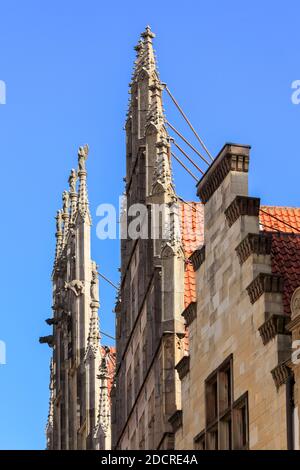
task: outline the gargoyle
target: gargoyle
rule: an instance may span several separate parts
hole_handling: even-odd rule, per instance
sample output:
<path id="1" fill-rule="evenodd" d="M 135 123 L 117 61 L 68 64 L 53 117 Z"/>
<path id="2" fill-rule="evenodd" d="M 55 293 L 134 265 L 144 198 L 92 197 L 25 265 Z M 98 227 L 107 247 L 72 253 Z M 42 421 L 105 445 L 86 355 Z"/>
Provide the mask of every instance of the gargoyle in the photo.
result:
<path id="1" fill-rule="evenodd" d="M 65 282 L 65 287 L 66 291 L 68 289 L 72 291 L 77 297 L 83 294 L 84 292 L 84 286 L 83 281 L 77 280 L 73 280 L 69 282 Z"/>
<path id="2" fill-rule="evenodd" d="M 53 335 L 49 335 L 47 336 L 43 336 L 39 338 L 39 343 L 42 344 L 48 344 L 49 347 L 53 347 Z"/>

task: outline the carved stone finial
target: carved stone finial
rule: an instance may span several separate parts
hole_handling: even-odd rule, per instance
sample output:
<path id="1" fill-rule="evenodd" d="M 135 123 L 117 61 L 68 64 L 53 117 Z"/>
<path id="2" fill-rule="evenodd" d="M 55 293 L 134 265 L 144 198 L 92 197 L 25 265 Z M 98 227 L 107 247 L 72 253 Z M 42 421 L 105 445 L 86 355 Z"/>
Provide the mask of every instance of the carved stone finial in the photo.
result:
<path id="1" fill-rule="evenodd" d="M 140 35 L 145 39 L 147 39 L 152 40 L 150 39 L 155 38 L 155 34 L 151 31 L 151 29 L 149 25 L 147 25 L 144 32 Z"/>
<path id="2" fill-rule="evenodd" d="M 140 39 L 138 43 L 134 48 L 138 53 L 143 49 L 143 41 Z"/>

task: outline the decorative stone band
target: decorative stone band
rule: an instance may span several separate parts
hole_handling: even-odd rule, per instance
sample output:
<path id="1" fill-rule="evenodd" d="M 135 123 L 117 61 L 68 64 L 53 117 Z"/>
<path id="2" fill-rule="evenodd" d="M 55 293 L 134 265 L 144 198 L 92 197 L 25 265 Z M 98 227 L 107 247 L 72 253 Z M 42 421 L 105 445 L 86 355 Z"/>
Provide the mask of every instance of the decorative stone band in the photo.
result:
<path id="1" fill-rule="evenodd" d="M 260 273 L 250 284 L 247 288 L 247 290 L 251 303 L 254 304 L 259 298 L 263 293 L 282 293 L 283 289 L 283 279 L 279 275 L 264 273 Z"/>
<path id="2" fill-rule="evenodd" d="M 186 326 L 189 326 L 196 317 L 197 315 L 197 306 L 196 302 L 191 302 L 185 309 L 182 314 L 185 320 Z"/>
<path id="3" fill-rule="evenodd" d="M 190 356 L 186 356 L 183 356 L 181 360 L 179 361 L 175 367 L 175 368 L 178 372 L 179 378 L 181 380 L 186 376 L 189 371 L 190 365 Z"/>
<path id="4" fill-rule="evenodd" d="M 286 327 L 289 321 L 289 317 L 285 315 L 273 314 L 270 317 L 267 312 L 265 317 L 268 317 L 264 323 L 258 329 L 262 339 L 264 345 L 265 345 L 278 334 L 289 334 Z"/>
<path id="5" fill-rule="evenodd" d="M 182 410 L 176 410 L 174 414 L 169 418 L 169 421 L 173 429 L 174 434 L 182 425 Z"/>
<path id="6" fill-rule="evenodd" d="M 236 250 L 240 263 L 243 264 L 251 254 L 262 255 L 267 255 L 271 253 L 272 239 L 271 235 L 267 234 L 259 234 L 249 233 L 236 248 Z"/>
<path id="7" fill-rule="evenodd" d="M 236 220 L 241 216 L 254 216 L 259 217 L 260 200 L 259 198 L 244 196 L 237 196 L 225 211 L 225 216 L 229 225 L 229 227 L 233 225 Z"/>
<path id="8" fill-rule="evenodd" d="M 275 384 L 277 388 L 277 389 L 282 385 L 286 383 L 289 376 L 293 374 L 291 367 L 289 365 L 290 361 L 284 361 L 276 366 L 275 368 L 271 370 L 271 373 Z"/>
<path id="9" fill-rule="evenodd" d="M 196 249 L 189 258 L 193 265 L 194 271 L 197 271 L 205 259 L 205 245 L 203 245 L 200 249 Z"/>
<path id="10" fill-rule="evenodd" d="M 197 185 L 197 194 L 204 204 L 208 201 L 212 195 L 221 184 L 229 172 L 233 171 L 238 172 L 248 172 L 249 166 L 249 156 L 250 146 L 246 145 L 243 145 L 227 143 L 223 147 L 200 181 Z"/>

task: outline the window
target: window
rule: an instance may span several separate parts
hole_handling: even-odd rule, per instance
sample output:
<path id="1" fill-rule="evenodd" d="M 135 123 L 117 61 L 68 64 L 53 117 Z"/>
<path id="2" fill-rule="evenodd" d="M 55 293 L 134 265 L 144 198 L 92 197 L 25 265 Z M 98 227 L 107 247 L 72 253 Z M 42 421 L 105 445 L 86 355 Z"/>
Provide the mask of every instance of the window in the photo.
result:
<path id="1" fill-rule="evenodd" d="M 233 423 L 234 427 L 233 431 L 234 441 L 234 448 L 241 450 L 248 449 L 249 434 L 248 431 L 248 397 L 246 393 L 235 402 L 233 406 Z"/>
<path id="2" fill-rule="evenodd" d="M 195 450 L 205 450 L 205 431 L 203 431 L 197 435 L 194 439 L 194 446 Z"/>
<path id="3" fill-rule="evenodd" d="M 222 449 L 226 450 L 233 449 L 247 449 L 249 440 L 248 425 L 248 398 L 247 393 L 234 402 L 233 393 L 233 360 L 231 355 L 205 380 L 205 393 L 206 415 L 205 419 L 206 425 L 205 429 L 195 437 L 194 442 L 195 449 L 203 450 L 206 449 L 213 450 Z"/>

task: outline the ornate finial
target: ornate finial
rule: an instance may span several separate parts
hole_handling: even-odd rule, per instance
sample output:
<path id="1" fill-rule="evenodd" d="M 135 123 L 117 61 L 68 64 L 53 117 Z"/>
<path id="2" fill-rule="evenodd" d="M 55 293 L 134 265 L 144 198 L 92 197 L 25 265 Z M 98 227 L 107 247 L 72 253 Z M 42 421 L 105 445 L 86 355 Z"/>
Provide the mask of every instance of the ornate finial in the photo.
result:
<path id="1" fill-rule="evenodd" d="M 69 189 L 70 193 L 76 193 L 76 187 L 77 177 L 77 173 L 75 169 L 72 169 L 68 180 L 69 185 Z"/>
<path id="2" fill-rule="evenodd" d="M 82 147 L 79 147 L 78 154 L 78 171 L 79 181 L 78 208 L 80 213 L 83 217 L 90 212 L 88 206 L 89 206 L 87 193 L 86 176 L 86 166 L 85 166 L 89 151 L 89 147 L 87 144 Z"/>
<path id="3" fill-rule="evenodd" d="M 137 52 L 138 54 L 143 48 L 143 42 L 141 38 L 138 42 L 138 43 L 134 48 Z"/>
<path id="4" fill-rule="evenodd" d="M 151 29 L 149 25 L 147 25 L 144 32 L 140 35 L 146 40 L 152 40 L 150 39 L 155 38 L 155 34 L 151 31 Z"/>
<path id="5" fill-rule="evenodd" d="M 87 144 L 82 147 L 82 146 L 79 147 L 78 154 L 78 170 L 81 171 L 86 171 L 85 164 L 86 161 L 88 156 L 89 151 L 89 147 Z"/>

